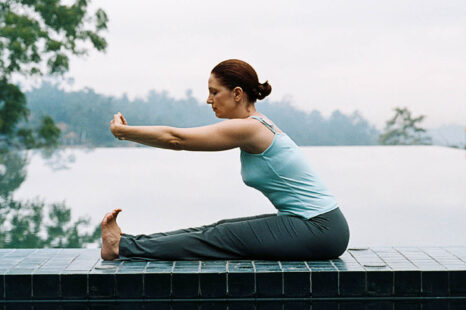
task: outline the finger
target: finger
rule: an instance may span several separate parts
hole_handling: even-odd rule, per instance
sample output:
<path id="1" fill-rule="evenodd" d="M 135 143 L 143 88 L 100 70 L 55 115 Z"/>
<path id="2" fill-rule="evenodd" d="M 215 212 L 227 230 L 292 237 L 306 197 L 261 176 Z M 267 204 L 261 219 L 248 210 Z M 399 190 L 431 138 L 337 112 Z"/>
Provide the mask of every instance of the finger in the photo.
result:
<path id="1" fill-rule="evenodd" d="M 124 125 L 127 125 L 127 122 L 123 115 L 120 114 L 120 117 Z"/>
<path id="2" fill-rule="evenodd" d="M 120 122 L 121 124 L 121 120 L 118 114 L 115 114 L 114 117 L 114 119 L 113 119 L 115 123 L 119 124 Z"/>

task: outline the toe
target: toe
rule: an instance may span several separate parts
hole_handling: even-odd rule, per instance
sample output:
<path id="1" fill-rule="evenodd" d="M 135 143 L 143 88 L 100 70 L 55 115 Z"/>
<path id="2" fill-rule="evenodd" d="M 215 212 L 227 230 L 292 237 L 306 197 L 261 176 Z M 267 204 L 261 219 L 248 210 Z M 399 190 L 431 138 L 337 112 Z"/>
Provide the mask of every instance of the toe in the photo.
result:
<path id="1" fill-rule="evenodd" d="M 106 214 L 103 219 L 102 224 L 107 224 L 113 217 L 113 213 L 110 212 Z"/>

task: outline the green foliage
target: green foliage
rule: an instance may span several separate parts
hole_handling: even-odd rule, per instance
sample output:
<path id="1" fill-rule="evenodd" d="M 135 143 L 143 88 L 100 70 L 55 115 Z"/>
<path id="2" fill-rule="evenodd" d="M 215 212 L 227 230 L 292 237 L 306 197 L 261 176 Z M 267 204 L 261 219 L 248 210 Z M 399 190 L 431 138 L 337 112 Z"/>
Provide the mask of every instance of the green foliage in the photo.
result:
<path id="1" fill-rule="evenodd" d="M 104 11 L 99 9 L 92 15 L 88 13 L 87 8 L 89 1 L 79 0 L 70 5 L 61 4 L 59 0 L 37 0 L 33 1 L 19 0 L 8 0 L 0 3 L 0 148 L 10 148 L 25 149 L 46 147 L 51 148 L 58 145 L 59 131 L 51 118 L 44 117 L 41 124 L 34 128 L 28 127 L 27 123 L 29 115 L 25 97 L 19 88 L 11 82 L 12 74 L 18 74 L 26 76 L 49 74 L 61 75 L 69 70 L 69 56 L 74 55 L 82 55 L 87 53 L 87 46 L 91 46 L 99 51 L 105 50 L 107 43 L 100 33 L 107 28 L 108 18 Z M 18 128 L 20 122 L 24 123 L 25 127 Z"/>
<path id="2" fill-rule="evenodd" d="M 431 138 L 425 135 L 426 130 L 418 126 L 423 120 L 425 116 L 422 115 L 417 117 L 413 117 L 410 111 L 406 108 L 395 108 L 395 114 L 391 119 L 387 121 L 384 131 L 379 137 L 379 143 L 383 145 L 432 145 Z"/>
<path id="3" fill-rule="evenodd" d="M 29 111 L 26 106 L 26 99 L 24 95 L 17 86 L 9 83 L 5 77 L 0 80 L 0 138 L 4 138 L 5 140 L 13 138 L 15 134 L 15 125 L 21 120 L 26 120 L 29 114 Z"/>
<path id="4" fill-rule="evenodd" d="M 78 247 L 98 239 L 100 231 L 98 227 L 91 233 L 80 234 L 80 228 L 89 225 L 89 220 L 84 218 L 71 223 L 71 211 L 63 204 L 46 205 L 42 201 L 24 202 L 12 200 L 12 192 L 20 186 L 26 176 L 24 167 L 27 163 L 27 154 L 24 149 L 40 148 L 49 156 L 58 147 L 61 131 L 50 116 L 44 114 L 31 120 L 26 98 L 18 86 L 12 82 L 12 75 L 39 76 L 46 74 L 61 75 L 69 70 L 69 56 L 74 55 L 82 55 L 87 53 L 88 47 L 92 47 L 99 51 L 105 50 L 107 44 L 105 39 L 99 34 L 107 28 L 108 19 L 105 12 L 99 9 L 93 15 L 88 12 L 89 0 L 77 0 L 71 5 L 61 4 L 59 0 L 2 0 L 0 4 L 0 247 Z M 43 216 L 48 209 L 48 217 Z"/>
<path id="5" fill-rule="evenodd" d="M 3 75 L 8 77 L 13 73 L 19 73 L 27 75 L 36 74 L 43 74 L 41 63 L 45 62 L 48 66 L 48 73 L 55 74 L 61 74 L 68 71 L 69 55 L 81 55 L 86 53 L 85 45 L 89 41 L 95 49 L 102 51 L 106 48 L 107 44 L 104 38 L 99 33 L 107 28 L 108 19 L 104 11 L 98 9 L 93 16 L 87 13 L 88 0 L 78 0 L 70 5 L 60 4 L 59 0 L 38 0 L 32 1 L 8 0 L 0 6 L 0 48 L 1 54 L 0 71 Z"/>
<path id="6" fill-rule="evenodd" d="M 22 183 L 26 176 L 25 166 L 27 163 L 27 153 L 15 151 L 0 151 L 0 248 L 23 248 L 58 247 L 81 247 L 87 244 L 97 241 L 100 237 L 100 226 L 94 228 L 92 232 L 82 232 L 90 223 L 89 218 L 80 218 L 73 222 L 71 218 L 71 210 L 66 207 L 64 203 L 55 203 L 47 205 L 42 201 L 37 200 L 24 202 L 12 199 L 12 194 Z"/>
<path id="7" fill-rule="evenodd" d="M 54 247 L 60 248 L 67 247 L 77 248 L 93 242 L 100 237 L 100 227 L 96 227 L 92 232 L 79 232 L 84 228 L 90 224 L 89 218 L 80 218 L 71 224 L 71 210 L 61 203 L 55 203 L 47 206 L 43 201 L 24 202 L 9 200 L 0 201 L 0 248 L 31 248 Z M 45 212 L 49 215 L 44 218 Z"/>
<path id="8" fill-rule="evenodd" d="M 11 194 L 17 189 L 18 189 L 25 179 L 26 177 L 26 172 L 24 168 L 27 163 L 27 160 L 25 155 L 19 152 L 15 152 L 3 151 L 0 150 L 0 201 L 4 201 L 8 199 Z"/>

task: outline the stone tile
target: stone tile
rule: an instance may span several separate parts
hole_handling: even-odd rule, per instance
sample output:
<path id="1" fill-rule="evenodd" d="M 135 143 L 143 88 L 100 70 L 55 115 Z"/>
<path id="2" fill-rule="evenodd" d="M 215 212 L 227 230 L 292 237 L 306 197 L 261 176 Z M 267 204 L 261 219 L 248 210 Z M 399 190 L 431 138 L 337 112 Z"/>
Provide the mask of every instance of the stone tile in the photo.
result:
<path id="1" fill-rule="evenodd" d="M 144 296 L 147 298 L 171 298 L 171 273 L 174 267 L 175 263 L 174 261 L 149 261 L 144 272 Z"/>
<path id="2" fill-rule="evenodd" d="M 176 261 L 172 273 L 172 296 L 175 298 L 195 298 L 199 296 L 199 281 L 200 261 Z"/>
<path id="3" fill-rule="evenodd" d="M 364 271 L 364 269 L 358 262 L 354 261 L 353 261 L 352 261 L 332 260 L 332 263 L 338 271 Z M 318 270 L 317 266 L 314 266 L 310 265 L 311 270 L 317 271 Z"/>
<path id="4" fill-rule="evenodd" d="M 309 267 L 308 262 L 298 261 L 281 261 L 281 265 L 283 272 L 283 291 L 285 297 L 309 297 L 311 294 L 311 270 Z"/>
<path id="5" fill-rule="evenodd" d="M 34 273 L 32 276 L 32 294 L 33 298 L 44 299 L 55 299 L 60 298 L 60 277 L 59 273 L 51 274 L 46 274 Z"/>
<path id="6" fill-rule="evenodd" d="M 363 296 L 366 294 L 366 273 L 361 267 L 361 271 L 343 271 L 339 272 L 339 290 L 340 296 L 348 297 L 352 297 Z"/>
<path id="7" fill-rule="evenodd" d="M 442 271 L 422 271 L 422 296 L 431 297 L 444 297 L 449 295 L 449 279 L 448 272 Z"/>
<path id="8" fill-rule="evenodd" d="M 338 277 L 339 273 L 335 271 L 316 271 L 312 270 L 311 275 L 311 279 L 312 287 L 311 291 L 312 293 L 312 297 L 335 297 L 339 295 L 338 288 L 339 286 L 338 281 Z"/>
<path id="9" fill-rule="evenodd" d="M 172 273 L 172 297 L 177 298 L 195 298 L 199 296 L 199 273 Z"/>
<path id="10" fill-rule="evenodd" d="M 231 260 L 203 261 L 102 261 L 98 249 L 0 249 L 0 300 L 36 300 L 40 309 L 47 309 L 47 299 L 79 300 L 106 299 L 133 299 L 148 298 L 152 299 L 217 298 L 293 298 L 313 297 L 317 298 L 372 297 L 466 297 L 466 246 L 450 247 L 386 247 L 350 248 L 337 259 L 310 261 Z M 271 309 L 275 307 L 282 309 L 293 309 L 294 304 L 261 302 L 255 304 L 256 309 Z M 392 303 L 393 309 L 413 309 L 422 305 L 406 301 L 402 303 Z M 341 304 L 339 309 L 356 309 L 361 306 L 361 301 Z M 312 302 L 312 309 L 335 306 L 332 302 Z M 364 302 L 363 309 L 385 309 L 383 303 L 371 304 Z M 228 303 L 228 309 L 249 307 L 250 303 Z M 422 304 L 423 309 L 441 309 L 441 303 Z M 461 303 L 453 305 L 449 303 L 450 309 L 461 309 Z M 176 307 L 183 309 L 184 303 L 177 303 Z M 122 303 L 119 308 L 130 304 Z"/>
<path id="11" fill-rule="evenodd" d="M 147 265 L 146 266 L 146 270 L 151 270 L 163 272 L 172 272 L 173 268 L 174 268 L 175 262 L 173 261 L 149 261 Z"/>
<path id="12" fill-rule="evenodd" d="M 226 261 L 201 261 L 201 270 L 199 274 L 200 297 L 205 298 L 220 298 L 226 296 L 227 292 Z"/>
<path id="13" fill-rule="evenodd" d="M 146 268 L 148 264 L 148 262 L 128 261 L 124 261 L 118 266 L 118 270 L 117 273 L 143 273 Z"/>
<path id="14" fill-rule="evenodd" d="M 466 296 L 466 270 L 462 270 L 464 271 L 450 271 L 449 273 L 450 295 L 453 296 Z"/>
<path id="15" fill-rule="evenodd" d="M 280 262 L 275 261 L 254 261 L 254 264 L 256 272 L 256 297 L 277 297 L 283 295 L 283 284 L 284 280 L 283 277 L 283 273 Z"/>
<path id="16" fill-rule="evenodd" d="M 88 274 L 88 281 L 89 297 L 99 299 L 101 298 L 104 299 L 114 298 L 116 296 L 115 293 L 115 270 L 104 270 L 100 271 L 94 270 Z"/>
<path id="17" fill-rule="evenodd" d="M 395 296 L 421 296 L 421 271 L 394 271 L 394 292 Z"/>
<path id="18" fill-rule="evenodd" d="M 234 260 L 229 260 L 227 266 L 227 291 L 229 297 L 253 297 L 256 292 L 255 287 L 255 280 L 254 267 L 251 261 L 241 260 L 240 261 Z"/>
<path id="19" fill-rule="evenodd" d="M 165 273 L 161 272 L 153 271 L 154 269 L 148 270 L 144 274 L 144 297 L 154 299 L 159 298 L 171 298 L 171 273 Z"/>
<path id="20" fill-rule="evenodd" d="M 203 272 L 199 274 L 200 280 L 200 289 L 199 293 L 201 298 L 221 298 L 227 295 L 227 273 L 219 273 Z"/>
<path id="21" fill-rule="evenodd" d="M 4 275 L 0 273 L 0 300 L 4 299 L 5 298 L 4 283 Z"/>
<path id="22" fill-rule="evenodd" d="M 393 294 L 393 290 L 394 280 L 393 273 L 389 271 L 367 271 L 366 275 L 367 277 L 367 296 L 390 296 Z"/>
<path id="23" fill-rule="evenodd" d="M 118 273 L 115 275 L 116 287 L 116 297 L 122 299 L 130 299 L 143 298 L 144 294 L 143 289 L 143 273 Z"/>
<path id="24" fill-rule="evenodd" d="M 337 268 L 333 262 L 329 260 L 326 261 L 307 261 L 307 263 L 311 271 L 335 271 L 338 269 Z M 337 265 L 338 264 L 341 262 L 337 261 Z"/>
<path id="25" fill-rule="evenodd" d="M 62 298 L 67 299 L 82 299 L 88 297 L 88 276 L 87 272 L 80 273 L 76 272 L 68 273 L 66 271 L 60 274 L 61 288 L 61 294 Z"/>
<path id="26" fill-rule="evenodd" d="M 23 299 L 26 300 L 31 299 L 32 295 L 32 277 L 30 273 L 29 274 L 25 273 L 26 274 L 5 274 L 4 279 L 5 299 L 14 299 L 19 300 Z"/>

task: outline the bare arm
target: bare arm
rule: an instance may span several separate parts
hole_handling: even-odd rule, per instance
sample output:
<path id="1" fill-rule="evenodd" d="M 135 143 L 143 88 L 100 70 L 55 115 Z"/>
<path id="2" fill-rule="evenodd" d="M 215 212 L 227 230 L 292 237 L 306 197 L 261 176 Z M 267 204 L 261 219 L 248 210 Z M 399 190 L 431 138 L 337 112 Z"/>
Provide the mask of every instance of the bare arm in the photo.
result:
<path id="1" fill-rule="evenodd" d="M 112 120 L 111 129 L 114 136 L 122 140 L 128 140 L 155 147 L 177 150 L 206 151 L 220 151 L 248 145 L 254 137 L 254 127 L 255 123 L 250 120 L 240 119 L 233 119 L 220 122 L 216 124 L 206 126 L 190 128 L 178 128 L 166 126 L 128 126 L 126 121 L 121 114 L 116 114 Z"/>

